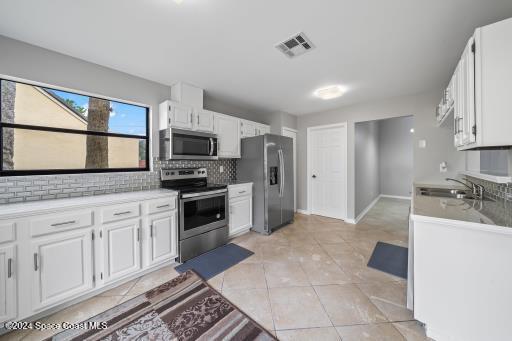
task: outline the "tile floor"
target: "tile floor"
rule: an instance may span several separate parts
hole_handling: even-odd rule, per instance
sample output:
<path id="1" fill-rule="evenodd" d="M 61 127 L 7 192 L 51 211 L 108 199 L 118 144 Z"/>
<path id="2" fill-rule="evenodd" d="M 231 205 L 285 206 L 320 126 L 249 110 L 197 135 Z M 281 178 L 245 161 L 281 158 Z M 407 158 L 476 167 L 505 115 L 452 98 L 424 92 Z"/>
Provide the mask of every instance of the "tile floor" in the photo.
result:
<path id="1" fill-rule="evenodd" d="M 209 283 L 245 312 L 282 340 L 406 340 L 410 341 L 427 340 L 421 326 L 413 320 L 412 313 L 406 309 L 406 284 L 403 279 L 365 267 L 377 240 L 407 246 L 407 220 L 409 201 L 382 198 L 358 225 L 350 225 L 341 221 L 317 216 L 297 215 L 294 223 L 279 230 L 270 236 L 263 236 L 252 232 L 236 238 L 234 242 L 254 252 L 253 256 L 211 279 Z M 166 267 L 42 319 L 46 322 L 61 321 L 78 322 L 142 293 L 178 275 L 172 267 Z M 12 340 L 39 340 L 52 335 L 53 331 L 9 333 L 4 338 Z"/>

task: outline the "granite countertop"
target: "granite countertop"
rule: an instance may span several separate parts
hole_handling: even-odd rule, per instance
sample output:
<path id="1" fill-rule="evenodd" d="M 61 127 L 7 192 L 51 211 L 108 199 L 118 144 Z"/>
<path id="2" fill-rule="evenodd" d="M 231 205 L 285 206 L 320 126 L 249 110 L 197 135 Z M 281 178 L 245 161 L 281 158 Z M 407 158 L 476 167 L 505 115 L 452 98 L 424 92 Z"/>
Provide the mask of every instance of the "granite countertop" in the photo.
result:
<path id="1" fill-rule="evenodd" d="M 236 185 L 252 183 L 252 181 L 238 180 L 225 180 L 218 183 L 223 184 L 230 186 L 235 185 Z"/>
<path id="2" fill-rule="evenodd" d="M 432 183 L 415 183 L 412 205 L 412 214 L 414 215 L 468 222 L 487 225 L 492 225 L 510 228 L 512 225 L 512 203 L 500 200 L 496 201 L 487 199 L 483 200 L 475 200 L 448 198 L 418 195 L 417 187 L 440 188 L 453 188 L 455 189 L 464 188 L 459 186 L 440 183 L 436 184 Z"/>

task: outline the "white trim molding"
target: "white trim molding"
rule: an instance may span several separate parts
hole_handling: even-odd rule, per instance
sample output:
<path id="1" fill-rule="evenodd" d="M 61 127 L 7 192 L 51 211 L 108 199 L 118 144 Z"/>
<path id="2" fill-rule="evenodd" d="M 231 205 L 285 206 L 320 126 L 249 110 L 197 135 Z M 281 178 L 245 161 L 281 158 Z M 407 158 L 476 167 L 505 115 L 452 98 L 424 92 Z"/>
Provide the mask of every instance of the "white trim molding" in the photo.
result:
<path id="1" fill-rule="evenodd" d="M 310 211 L 308 210 L 301 209 L 297 209 L 297 213 L 305 215 L 310 215 Z"/>
<path id="2" fill-rule="evenodd" d="M 380 194 L 354 219 L 346 219 L 345 222 L 352 224 L 357 224 L 375 205 L 381 198 L 390 198 L 407 200 L 411 200 L 411 197 L 401 196 L 397 196 Z"/>
<path id="3" fill-rule="evenodd" d="M 401 199 L 406 200 L 411 200 L 411 197 L 405 196 L 400 196 L 390 195 L 380 194 L 380 196 L 378 197 L 387 198 Z"/>
<path id="4" fill-rule="evenodd" d="M 381 197 L 381 195 L 378 195 L 360 214 L 354 219 L 352 219 L 350 223 L 355 224 L 356 224 L 369 212 L 378 201 Z"/>

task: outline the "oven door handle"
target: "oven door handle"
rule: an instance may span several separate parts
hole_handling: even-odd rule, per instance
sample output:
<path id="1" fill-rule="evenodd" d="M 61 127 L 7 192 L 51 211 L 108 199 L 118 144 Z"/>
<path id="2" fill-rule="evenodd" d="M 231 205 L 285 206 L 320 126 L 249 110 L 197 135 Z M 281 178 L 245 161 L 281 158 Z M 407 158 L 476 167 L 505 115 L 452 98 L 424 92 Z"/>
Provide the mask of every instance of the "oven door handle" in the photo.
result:
<path id="1" fill-rule="evenodd" d="M 192 198 L 202 196 L 208 196 L 214 194 L 224 193 L 227 192 L 227 189 L 222 189 L 218 190 L 210 191 L 197 193 L 183 194 L 182 197 L 183 199 L 190 198 Z"/>

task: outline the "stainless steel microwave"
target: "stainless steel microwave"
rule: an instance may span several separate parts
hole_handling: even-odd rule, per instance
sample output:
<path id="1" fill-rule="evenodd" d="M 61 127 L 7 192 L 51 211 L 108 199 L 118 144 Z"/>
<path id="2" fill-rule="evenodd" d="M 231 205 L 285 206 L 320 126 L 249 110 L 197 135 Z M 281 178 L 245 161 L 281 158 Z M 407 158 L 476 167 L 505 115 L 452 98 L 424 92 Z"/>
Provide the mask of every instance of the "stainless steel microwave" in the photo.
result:
<path id="1" fill-rule="evenodd" d="M 160 158 L 164 160 L 170 159 L 175 160 L 214 160 L 218 159 L 217 148 L 218 140 L 217 135 L 209 133 L 198 132 L 172 128 L 160 130 Z"/>

